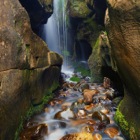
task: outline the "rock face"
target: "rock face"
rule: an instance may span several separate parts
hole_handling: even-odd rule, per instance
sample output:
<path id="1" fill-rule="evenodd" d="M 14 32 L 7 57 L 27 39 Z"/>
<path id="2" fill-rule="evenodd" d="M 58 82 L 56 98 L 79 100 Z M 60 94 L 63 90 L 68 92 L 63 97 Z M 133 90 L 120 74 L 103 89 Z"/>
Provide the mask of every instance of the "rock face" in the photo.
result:
<path id="1" fill-rule="evenodd" d="M 106 25 L 110 42 L 112 49 L 112 54 L 114 62 L 114 65 L 119 73 L 122 79 L 125 86 L 125 95 L 123 100 L 120 105 L 117 113 L 116 114 L 116 119 L 123 130 L 124 130 L 131 140 L 138 140 L 140 137 L 139 131 L 140 129 L 140 122 L 138 118 L 140 117 L 139 109 L 140 107 L 139 102 L 140 104 L 140 70 L 139 72 L 140 66 L 140 13 L 140 3 L 138 0 L 134 1 L 130 0 L 118 1 L 112 0 L 108 0 L 108 14 L 106 17 Z"/>
<path id="2" fill-rule="evenodd" d="M 109 77 L 112 81 L 114 81 L 114 79 L 118 79 L 114 75 L 115 72 L 112 70 L 111 66 L 110 51 L 110 47 L 107 36 L 104 26 L 104 21 L 105 11 L 107 6 L 105 0 L 81 0 L 83 1 L 77 0 L 69 0 L 69 14 L 71 18 L 71 24 L 75 26 L 74 27 L 76 31 L 75 36 L 75 42 L 73 59 L 75 59 L 79 61 L 88 61 L 89 68 L 91 72 L 92 80 L 94 82 L 100 82 L 102 81 L 104 76 Z M 111 75 L 107 73 L 112 73 L 112 74 L 112 78 L 108 76 Z"/>
<path id="3" fill-rule="evenodd" d="M 0 140 L 14 139 L 15 132 L 20 123 L 21 118 L 25 116 L 30 107 L 34 105 L 40 104 L 44 95 L 53 90 L 57 87 L 59 79 L 60 73 L 60 69 L 62 62 L 62 58 L 57 54 L 49 51 L 45 43 L 38 37 L 32 32 L 30 25 L 29 18 L 24 8 L 23 9 L 18 0 L 0 0 L 0 7 L 1 5 L 0 14 L 0 20 L 1 18 L 0 27 L 0 127 Z"/>
<path id="4" fill-rule="evenodd" d="M 42 24 L 46 23 L 48 18 L 50 17 L 53 11 L 53 0 L 19 0 L 23 7 L 25 7 L 25 8 L 29 15 L 32 28 L 34 31 L 35 32 L 38 34 L 39 26 Z"/>

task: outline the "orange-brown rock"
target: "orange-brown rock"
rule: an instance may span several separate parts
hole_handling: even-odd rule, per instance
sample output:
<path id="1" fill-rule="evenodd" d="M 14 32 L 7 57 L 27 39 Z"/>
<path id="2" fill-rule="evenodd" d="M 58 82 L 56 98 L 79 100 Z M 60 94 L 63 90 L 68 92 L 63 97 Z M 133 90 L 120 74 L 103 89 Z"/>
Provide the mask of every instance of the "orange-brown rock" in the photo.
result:
<path id="1" fill-rule="evenodd" d="M 106 115 L 100 111 L 95 111 L 92 115 L 93 120 L 94 119 L 97 119 L 101 121 L 102 123 L 109 124 L 110 122 L 109 116 L 108 118 L 107 115 Z"/>
<path id="2" fill-rule="evenodd" d="M 92 101 L 92 99 L 95 94 L 99 93 L 99 91 L 95 89 L 95 90 L 86 89 L 83 91 L 84 101 L 86 103 L 91 103 Z"/>
<path id="3" fill-rule="evenodd" d="M 84 109 L 88 111 L 92 111 L 92 110 L 95 105 L 92 103 L 90 105 L 86 105 L 85 104 Z"/>
<path id="4" fill-rule="evenodd" d="M 60 140 L 94 140 L 92 134 L 91 133 L 83 132 L 79 132 L 81 133 L 77 133 L 69 134 L 61 138 Z"/>
<path id="5" fill-rule="evenodd" d="M 43 136 L 47 135 L 48 131 L 48 126 L 45 124 L 39 124 L 41 125 L 30 127 L 32 128 L 27 128 L 23 131 L 22 132 L 20 135 L 20 140 L 29 140 L 38 139 L 42 139 L 43 137 Z"/>
<path id="6" fill-rule="evenodd" d="M 119 132 L 117 128 L 115 127 L 109 127 L 105 129 L 104 132 L 111 138 L 113 138 L 119 134 Z"/>
<path id="7" fill-rule="evenodd" d="M 102 140 L 102 136 L 99 134 L 97 133 L 93 135 L 93 140 Z"/>
<path id="8" fill-rule="evenodd" d="M 93 133 L 94 131 L 94 127 L 90 125 L 82 127 L 81 131 L 84 132 Z"/>
<path id="9" fill-rule="evenodd" d="M 65 109 L 67 110 L 60 111 L 55 114 L 54 118 L 57 119 L 62 120 L 60 119 L 65 119 L 66 120 L 75 118 L 75 115 L 73 111 L 69 108 Z"/>

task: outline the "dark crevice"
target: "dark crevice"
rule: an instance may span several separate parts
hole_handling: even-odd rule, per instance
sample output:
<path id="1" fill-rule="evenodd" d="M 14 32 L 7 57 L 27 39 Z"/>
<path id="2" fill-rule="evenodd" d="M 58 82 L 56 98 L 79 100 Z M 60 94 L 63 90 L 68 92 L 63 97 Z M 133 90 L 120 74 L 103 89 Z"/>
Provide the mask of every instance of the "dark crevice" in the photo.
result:
<path id="1" fill-rule="evenodd" d="M 45 24 L 50 16 L 51 16 L 52 12 L 48 11 L 47 13 L 46 11 L 47 7 L 44 7 L 46 6 L 40 4 L 38 1 L 39 0 L 19 0 L 19 1 L 21 4 L 26 10 L 30 18 L 31 26 L 33 31 L 38 35 L 39 33 L 39 28 L 41 24 Z M 50 8 L 53 6 L 49 5 L 48 8 Z"/>

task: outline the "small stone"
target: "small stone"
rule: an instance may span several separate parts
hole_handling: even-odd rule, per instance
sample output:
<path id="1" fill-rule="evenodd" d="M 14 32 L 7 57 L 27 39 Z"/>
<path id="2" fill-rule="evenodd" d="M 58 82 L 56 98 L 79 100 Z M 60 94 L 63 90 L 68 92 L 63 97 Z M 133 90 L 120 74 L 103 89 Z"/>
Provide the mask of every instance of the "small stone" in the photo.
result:
<path id="1" fill-rule="evenodd" d="M 103 83 L 103 87 L 107 89 L 110 88 L 110 79 L 106 77 L 104 77 Z"/>
<path id="2" fill-rule="evenodd" d="M 84 109 L 88 111 L 92 111 L 92 109 L 95 105 L 91 103 L 90 105 L 86 105 L 85 104 Z"/>
<path id="3" fill-rule="evenodd" d="M 84 97 L 84 102 L 88 104 L 92 102 L 92 99 L 95 94 L 99 93 L 99 91 L 95 89 L 94 90 L 86 89 L 85 89 L 83 93 Z"/>
<path id="4" fill-rule="evenodd" d="M 95 125 L 96 123 L 96 121 L 92 120 L 87 120 L 86 123 L 90 125 Z"/>
<path id="5" fill-rule="evenodd" d="M 79 110 L 77 114 L 78 118 L 86 118 L 87 112 L 86 114 L 85 110 Z"/>
<path id="6" fill-rule="evenodd" d="M 71 110 L 70 109 L 70 108 L 65 109 L 67 110 L 60 111 L 55 114 L 54 118 L 57 119 L 64 120 L 62 119 L 66 120 L 70 119 L 75 118 L 75 115 L 73 111 Z"/>
<path id="7" fill-rule="evenodd" d="M 106 94 L 107 98 L 111 100 L 114 98 L 114 89 L 111 88 L 107 90 L 104 94 Z"/>
<path id="8" fill-rule="evenodd" d="M 101 121 L 102 123 L 109 124 L 110 123 L 110 119 L 103 113 L 100 111 L 95 111 L 92 115 L 93 120 L 94 119 L 97 119 Z"/>
<path id="9" fill-rule="evenodd" d="M 68 134 L 62 137 L 60 140 L 94 140 L 92 134 L 90 133 L 84 132 L 80 132 L 78 133 Z"/>
<path id="10" fill-rule="evenodd" d="M 115 136 L 119 134 L 119 130 L 115 127 L 109 127 L 104 130 L 104 131 L 110 138 L 114 138 Z"/>
<path id="11" fill-rule="evenodd" d="M 84 100 L 83 98 L 79 98 L 77 101 L 77 103 L 81 104 L 85 101 Z"/>
<path id="12" fill-rule="evenodd" d="M 85 126 L 80 130 L 83 132 L 93 133 L 94 131 L 94 127 L 90 125 L 86 126 Z"/>
<path id="13" fill-rule="evenodd" d="M 93 140 L 102 140 L 102 136 L 99 134 L 97 133 L 93 135 Z"/>

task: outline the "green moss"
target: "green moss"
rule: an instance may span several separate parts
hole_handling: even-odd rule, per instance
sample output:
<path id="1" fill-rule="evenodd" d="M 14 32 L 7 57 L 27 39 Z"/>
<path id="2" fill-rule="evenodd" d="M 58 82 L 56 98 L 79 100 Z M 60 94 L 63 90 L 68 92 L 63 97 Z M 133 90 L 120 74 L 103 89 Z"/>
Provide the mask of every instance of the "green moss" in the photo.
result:
<path id="1" fill-rule="evenodd" d="M 80 78 L 75 76 L 74 76 L 70 78 L 71 81 L 76 82 L 80 82 Z"/>
<path id="2" fill-rule="evenodd" d="M 27 112 L 25 116 L 21 116 L 19 127 L 17 129 L 15 133 L 15 137 L 14 140 L 19 140 L 19 135 L 23 128 L 23 122 L 24 124 L 25 120 L 28 120 L 33 114 L 38 113 L 43 109 L 44 105 L 44 104 L 48 103 L 48 101 L 52 99 L 54 96 L 55 95 L 51 92 L 53 91 L 59 86 L 58 82 L 54 82 L 50 88 L 51 89 L 47 89 L 44 94 L 44 96 L 42 100 L 42 104 L 40 104 L 36 106 L 34 106 L 32 105 Z M 24 73 L 25 78 L 27 81 L 29 77 L 31 73 L 31 71 L 29 70 L 25 70 Z"/>
<path id="3" fill-rule="evenodd" d="M 126 120 L 124 116 L 119 109 L 119 108 L 121 104 L 122 103 L 120 103 L 117 110 L 115 115 L 114 118 L 115 120 L 119 125 L 123 133 L 128 136 L 129 134 L 129 124 Z"/>

